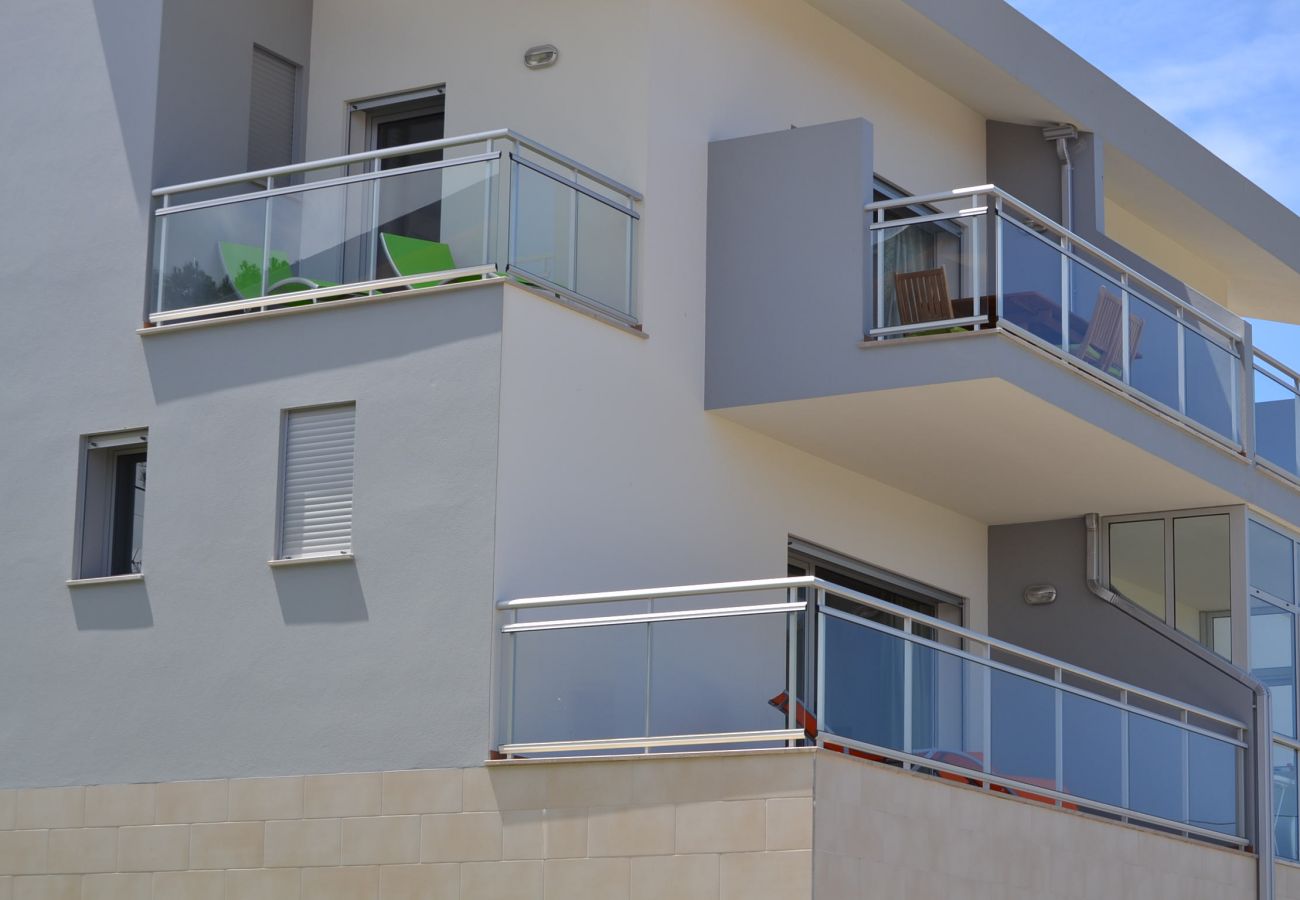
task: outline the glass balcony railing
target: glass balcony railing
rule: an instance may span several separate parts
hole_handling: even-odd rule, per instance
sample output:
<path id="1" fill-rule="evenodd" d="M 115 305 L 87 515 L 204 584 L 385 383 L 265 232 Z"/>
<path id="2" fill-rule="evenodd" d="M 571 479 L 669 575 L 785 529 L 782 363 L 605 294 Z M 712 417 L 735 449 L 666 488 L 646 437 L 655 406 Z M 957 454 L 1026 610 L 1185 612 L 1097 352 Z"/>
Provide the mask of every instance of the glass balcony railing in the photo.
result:
<path id="1" fill-rule="evenodd" d="M 1041 803 L 1158 827 L 1232 846 L 1245 846 L 1246 724 L 1020 648 L 810 576 L 784 579 L 503 601 L 498 753 L 508 758 L 811 744 Z"/>
<path id="2" fill-rule="evenodd" d="M 1254 352 L 1253 380 L 1254 446 L 1256 458 L 1293 479 L 1300 480 L 1300 382 L 1300 375 L 1278 360 L 1257 349 Z"/>
<path id="3" fill-rule="evenodd" d="M 1079 366 L 1139 400 L 1236 449 L 1243 450 L 1242 397 L 1249 390 L 1248 361 L 1243 355 L 1245 324 L 1228 310 L 1179 298 L 1130 267 L 991 185 L 939 194 L 871 203 L 876 301 L 874 339 L 968 331 L 997 326 Z"/>
<path id="4" fill-rule="evenodd" d="M 151 325 L 351 298 L 362 298 L 502 276 L 532 287 L 559 294 L 629 324 L 635 323 L 632 274 L 639 193 L 511 131 L 499 131 L 426 142 L 154 190 L 160 204 L 155 213 Z"/>

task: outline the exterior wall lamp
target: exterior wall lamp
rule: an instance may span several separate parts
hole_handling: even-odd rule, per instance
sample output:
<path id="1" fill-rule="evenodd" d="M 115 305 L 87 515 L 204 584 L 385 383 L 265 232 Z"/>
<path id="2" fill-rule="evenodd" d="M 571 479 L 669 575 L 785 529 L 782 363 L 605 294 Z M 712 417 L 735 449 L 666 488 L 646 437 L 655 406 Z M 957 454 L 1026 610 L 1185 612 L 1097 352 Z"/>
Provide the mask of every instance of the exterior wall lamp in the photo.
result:
<path id="1" fill-rule="evenodd" d="M 524 64 L 529 69 L 540 69 L 550 67 L 558 61 L 559 53 L 558 48 L 551 44 L 544 44 L 531 47 L 524 52 Z"/>

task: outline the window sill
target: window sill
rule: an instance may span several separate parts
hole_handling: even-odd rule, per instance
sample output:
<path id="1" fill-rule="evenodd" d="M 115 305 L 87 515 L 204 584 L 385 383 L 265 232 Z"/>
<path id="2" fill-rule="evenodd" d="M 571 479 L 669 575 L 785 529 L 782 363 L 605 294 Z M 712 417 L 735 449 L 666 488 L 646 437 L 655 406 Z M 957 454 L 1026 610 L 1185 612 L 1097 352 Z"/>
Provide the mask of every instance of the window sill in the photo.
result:
<path id="1" fill-rule="evenodd" d="M 114 584 L 144 582 L 144 573 L 133 573 L 121 575 L 70 579 L 65 582 L 68 587 L 78 587 L 107 584 Z"/>
<path id="2" fill-rule="evenodd" d="M 273 568 L 345 562 L 353 562 L 355 558 L 354 554 L 348 553 L 280 559 L 268 560 L 267 565 Z"/>

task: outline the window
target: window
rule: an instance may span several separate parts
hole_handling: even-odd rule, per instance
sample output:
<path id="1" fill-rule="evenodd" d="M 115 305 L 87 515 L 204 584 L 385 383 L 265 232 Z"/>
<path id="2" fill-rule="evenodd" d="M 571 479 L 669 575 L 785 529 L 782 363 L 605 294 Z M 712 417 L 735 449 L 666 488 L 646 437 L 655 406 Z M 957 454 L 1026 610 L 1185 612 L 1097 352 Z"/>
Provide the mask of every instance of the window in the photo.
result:
<path id="1" fill-rule="evenodd" d="M 1233 533 L 1240 533 L 1239 513 L 1210 510 L 1117 517 L 1105 520 L 1108 579 L 1113 590 L 1226 659 L 1233 659 L 1234 605 L 1234 572 L 1241 572 L 1240 561 L 1233 558 Z"/>
<path id="2" fill-rule="evenodd" d="M 355 422 L 355 404 L 289 410 L 284 416 L 278 559 L 296 559 L 348 555 L 352 554 L 352 524 Z"/>
<path id="3" fill-rule="evenodd" d="M 285 165 L 293 163 L 297 133 L 297 103 L 299 88 L 299 66 L 258 46 L 254 46 L 253 50 L 248 141 L 248 168 L 253 171 Z"/>
<path id="4" fill-rule="evenodd" d="M 82 485 L 79 507 L 78 536 L 79 545 L 76 576 L 83 579 L 138 574 L 142 573 L 144 508 L 147 465 L 147 431 L 134 431 L 90 436 L 84 439 Z"/>

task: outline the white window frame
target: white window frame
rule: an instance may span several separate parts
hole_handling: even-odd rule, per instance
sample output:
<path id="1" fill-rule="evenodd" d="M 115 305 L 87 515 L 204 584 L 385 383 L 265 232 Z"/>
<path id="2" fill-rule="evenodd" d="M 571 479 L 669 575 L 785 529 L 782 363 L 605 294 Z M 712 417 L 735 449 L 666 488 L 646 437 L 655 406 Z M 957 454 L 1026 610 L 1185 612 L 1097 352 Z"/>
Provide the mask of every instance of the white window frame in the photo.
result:
<path id="1" fill-rule="evenodd" d="M 140 572 L 111 574 L 116 504 L 116 462 L 120 455 L 148 452 L 148 428 L 133 428 L 119 431 L 81 435 L 79 447 L 76 508 L 71 581 L 82 581 L 112 578 L 137 578 L 143 575 L 143 559 Z M 98 473 L 92 471 L 92 454 L 104 456 L 104 460 L 96 466 L 104 470 Z"/>

